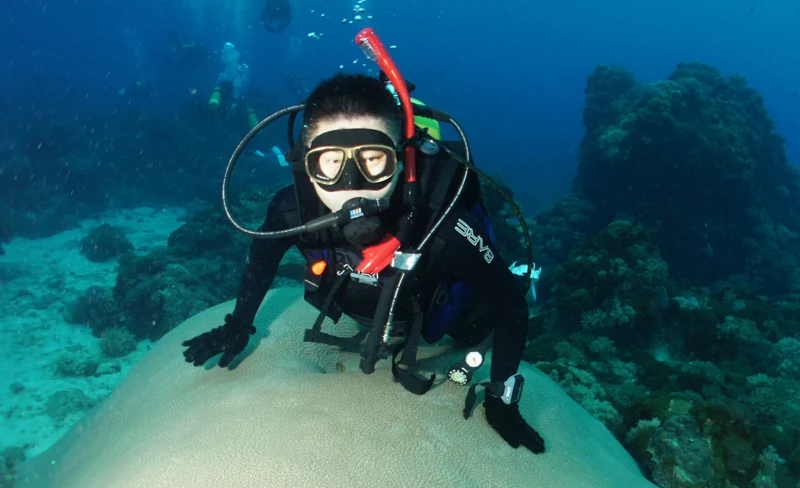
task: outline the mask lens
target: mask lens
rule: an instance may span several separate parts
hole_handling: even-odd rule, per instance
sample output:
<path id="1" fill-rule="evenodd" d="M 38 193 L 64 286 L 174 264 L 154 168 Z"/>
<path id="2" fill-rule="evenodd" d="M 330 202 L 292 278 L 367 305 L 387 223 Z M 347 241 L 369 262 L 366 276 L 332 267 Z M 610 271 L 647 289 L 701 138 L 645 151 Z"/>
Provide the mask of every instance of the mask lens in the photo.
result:
<path id="1" fill-rule="evenodd" d="M 308 174 L 322 184 L 328 183 L 333 183 L 339 178 L 346 160 L 346 154 L 343 149 L 333 148 L 320 148 L 308 152 L 306 156 L 306 163 Z"/>
<path id="2" fill-rule="evenodd" d="M 364 146 L 357 148 L 354 152 L 354 156 L 364 177 L 370 182 L 375 183 L 385 180 L 394 175 L 397 167 L 396 153 L 390 148 L 382 146 Z"/>

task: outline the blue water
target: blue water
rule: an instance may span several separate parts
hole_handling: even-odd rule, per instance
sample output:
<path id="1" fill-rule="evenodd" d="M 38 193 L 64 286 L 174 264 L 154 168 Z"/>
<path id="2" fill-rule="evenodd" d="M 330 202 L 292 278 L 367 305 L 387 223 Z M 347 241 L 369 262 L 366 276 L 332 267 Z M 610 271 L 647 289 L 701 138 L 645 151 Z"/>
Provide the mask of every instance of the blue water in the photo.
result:
<path id="1" fill-rule="evenodd" d="M 228 40 L 243 52 L 242 60 L 251 66 L 251 82 L 275 97 L 276 106 L 298 101 L 285 86 L 284 72 L 296 72 L 310 89 L 317 80 L 343 67 L 348 71 L 367 70 L 352 60 L 363 58 L 351 38 L 368 22 L 387 43 L 399 46 L 392 52 L 403 74 L 419 86 L 416 95 L 430 104 L 448 111 L 467 128 L 479 162 L 507 175 L 523 204 L 538 205 L 568 190 L 583 129 L 581 119 L 585 78 L 597 64 L 619 64 L 632 72 L 642 82 L 666 78 L 678 62 L 701 61 L 716 67 L 725 75 L 741 72 L 762 95 L 779 132 L 788 138 L 786 149 L 791 160 L 800 162 L 800 140 L 791 136 L 797 132 L 800 103 L 799 3 L 793 0 L 749 1 L 673 0 L 665 2 L 631 0 L 505 1 L 418 2 L 370 0 L 362 4 L 374 18 L 361 23 L 341 24 L 341 19 L 353 17 L 351 1 L 295 1 L 295 20 L 283 34 L 269 34 L 260 24 L 261 1 L 223 2 L 219 0 L 110 2 L 75 0 L 54 2 L 40 1 L 14 2 L 0 21 L 3 72 L 0 86 L 19 103 L 40 102 L 44 82 L 30 83 L 31 72 L 43 73 L 57 90 L 69 87 L 78 103 L 112 107 L 120 102 L 116 92 L 133 78 L 146 80 L 158 89 L 151 106 L 166 113 L 190 97 L 189 90 L 209 91 L 220 69 L 218 62 L 196 69 L 174 69 L 148 56 L 149 49 L 167 48 L 166 31 L 176 29 L 183 42 L 200 41 L 218 50 Z M 300 53 L 289 54 L 290 44 L 299 42 Z M 324 33 L 320 41 L 307 38 L 309 32 Z"/>
<path id="2" fill-rule="evenodd" d="M 240 134 L 221 133 L 219 120 L 194 122 L 201 110 L 185 110 L 194 99 L 204 106 L 224 66 L 218 54 L 203 66 L 173 66 L 150 52 L 171 50 L 168 32 L 175 31 L 182 43 L 202 43 L 217 51 L 231 41 L 250 68 L 250 86 L 265 92 L 267 110 L 276 110 L 302 101 L 299 85 L 311 90 L 319 80 L 339 71 L 378 73 L 352 40 L 360 29 L 371 25 L 388 47 L 404 77 L 418 85 L 413 96 L 452 115 L 466 130 L 478 165 L 505 177 L 528 216 L 571 189 L 584 130 L 582 120 L 587 76 L 600 64 L 620 65 L 644 83 L 667 78 L 679 62 L 700 61 L 728 75 L 741 74 L 757 90 L 785 143 L 788 159 L 800 164 L 800 0 L 552 0 L 524 1 L 364 0 L 364 21 L 341 22 L 354 17 L 354 0 L 295 0 L 293 24 L 279 34 L 268 33 L 260 23 L 264 0 L 3 0 L 0 10 L 0 178 L 0 250 L 12 236 L 4 236 L 4 210 L 12 209 L 17 237 L 51 236 L 119 201 L 193 208 L 190 200 L 206 198 L 215 205 L 227 150 L 233 150 Z M 742 236 L 760 238 L 765 252 L 748 254 L 759 267 L 784 256 L 793 265 L 794 238 L 787 237 L 796 213 L 777 198 L 763 214 L 764 223 L 776 224 L 774 235 L 763 237 L 763 227 Z M 760 316 L 763 299 L 739 290 L 733 276 L 729 296 L 720 287 L 714 299 L 730 298 L 730 309 L 747 298 L 752 317 Z M 157 184 L 142 202 L 124 192 L 126 184 L 174 182 L 176 187 L 203 184 L 173 197 L 171 185 Z M 552 216 L 540 230 L 561 248 L 561 238 L 577 239 Z M 67 149 L 31 159 L 30 141 L 53 140 Z M 79 126 L 74 134 L 34 126 L 43 119 Z M 220 143 L 194 155 L 186 146 L 207 139 Z M 151 94 L 138 98 L 129 92 L 141 80 L 151 87 Z M 135 142 L 161 144 L 152 160 Z M 742 376 L 732 356 L 722 372 Z M 97 154 L 87 155 L 85 144 L 102 138 Z M 13 279 L 17 268 L 0 269 L 0 282 Z M 669 297 L 698 301 L 684 289 Z M 257 178 L 269 171 L 284 172 L 288 170 L 264 164 Z M 780 325 L 796 336 L 794 317 Z M 140 140 L 113 131 L 145 132 Z M 176 142 L 174 134 L 190 134 L 196 138 Z M 113 165 L 148 165 L 145 171 Z M 744 367 L 759 373 L 760 360 Z M 768 408 L 778 412 L 782 401 L 775 400 Z M 85 159 L 86 166 L 76 165 L 71 156 Z M 161 119 L 133 116 L 155 112 Z M 167 202 L 153 201 L 153 196 L 174 198 Z M 662 251 L 683 246 L 667 242 Z M 94 173 L 105 179 L 91 186 Z M 69 172 L 76 167 L 85 173 L 76 177 Z M 669 272 L 681 279 L 679 266 Z M 271 144 L 257 146 L 268 154 Z M 535 244 L 548 249 L 551 240 Z M 783 457 L 792 452 L 780 445 Z M 789 209 L 785 216 L 773 207 Z M 149 134 L 142 127 L 156 126 Z"/>

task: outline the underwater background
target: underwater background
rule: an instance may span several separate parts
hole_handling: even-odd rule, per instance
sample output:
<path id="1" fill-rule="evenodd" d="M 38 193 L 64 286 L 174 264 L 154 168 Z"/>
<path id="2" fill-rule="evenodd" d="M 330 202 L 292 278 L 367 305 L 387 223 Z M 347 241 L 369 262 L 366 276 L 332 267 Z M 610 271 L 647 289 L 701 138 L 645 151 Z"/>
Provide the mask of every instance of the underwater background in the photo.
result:
<path id="1" fill-rule="evenodd" d="M 800 160 L 800 3 L 791 0 L 749 1 L 674 0 L 667 2 L 565 0 L 541 2 L 294 1 L 291 24 L 278 34 L 266 31 L 260 17 L 265 1 L 145 0 L 134 2 L 12 0 L 0 8 L 0 339 L 1 486 L 12 486 L 18 463 L 45 450 L 117 386 L 154 341 L 195 313 L 235 297 L 248 241 L 233 231 L 219 208 L 219 187 L 227 158 L 256 119 L 301 101 L 319 80 L 338 71 L 378 73 L 352 40 L 361 27 L 374 27 L 405 77 L 417 86 L 413 96 L 452 115 L 466 129 L 477 164 L 509 189 L 527 217 L 538 266 L 543 266 L 525 359 L 548 374 L 616 436 L 653 482 L 662 487 L 797 487 L 800 481 L 800 182 L 795 164 Z M 271 148 L 288 149 L 282 122 L 255 138 L 237 170 L 236 210 L 244 221 L 260 223 L 269 197 L 292 178 Z M 524 258 L 520 231 L 507 204 L 487 187 L 485 195 L 507 261 Z M 304 264 L 298 256 L 285 261 L 275 287 L 299 287 Z M 216 105 L 211 101 L 222 80 L 231 85 Z"/>

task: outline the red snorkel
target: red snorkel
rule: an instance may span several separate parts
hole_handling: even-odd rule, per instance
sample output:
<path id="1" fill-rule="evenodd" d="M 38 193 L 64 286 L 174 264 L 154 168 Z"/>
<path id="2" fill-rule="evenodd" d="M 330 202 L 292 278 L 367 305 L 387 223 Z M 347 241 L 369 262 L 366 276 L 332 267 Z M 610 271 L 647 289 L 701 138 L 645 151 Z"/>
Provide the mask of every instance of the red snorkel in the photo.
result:
<path id="1" fill-rule="evenodd" d="M 376 62 L 393 86 L 400 100 L 404 115 L 403 135 L 406 143 L 414 137 L 416 130 L 414 119 L 414 114 L 410 97 L 406 84 L 397 67 L 372 28 L 365 28 L 357 34 L 355 41 L 370 59 Z M 368 248 L 363 251 L 363 259 L 357 268 L 357 272 L 369 274 L 378 273 L 391 264 L 395 253 L 401 247 L 401 240 L 394 236 L 388 234 L 377 244 Z M 404 178 L 409 190 L 416 187 L 417 178 L 416 171 L 416 147 L 412 144 L 406 144 L 404 151 Z"/>
<path id="2" fill-rule="evenodd" d="M 404 137 L 408 140 L 414 136 L 415 132 L 414 114 L 408 90 L 404 80 L 390 56 L 372 28 L 365 28 L 357 34 L 355 41 L 363 50 L 368 57 L 377 63 L 394 87 L 399 97 L 404 114 Z M 405 149 L 404 169 L 406 182 L 416 182 L 416 160 L 415 148 L 411 145 L 407 145 Z"/>

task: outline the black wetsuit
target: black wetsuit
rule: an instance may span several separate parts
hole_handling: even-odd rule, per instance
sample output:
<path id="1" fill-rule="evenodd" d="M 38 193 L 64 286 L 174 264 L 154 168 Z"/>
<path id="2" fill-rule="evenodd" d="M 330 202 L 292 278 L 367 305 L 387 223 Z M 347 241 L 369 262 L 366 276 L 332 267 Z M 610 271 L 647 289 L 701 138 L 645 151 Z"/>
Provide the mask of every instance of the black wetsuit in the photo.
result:
<path id="1" fill-rule="evenodd" d="M 438 285 L 447 280 L 460 280 L 471 290 L 473 299 L 469 305 L 474 310 L 479 303 L 482 311 L 481 326 L 493 328 L 495 334 L 491 375 L 492 381 L 503 381 L 517 372 L 522 355 L 527 333 L 528 306 L 518 282 L 486 235 L 480 218 L 469 212 L 462 210 L 453 212 L 438 230 L 436 258 L 423 267 L 425 273 L 415 272 L 415 290 L 427 308 Z M 259 307 L 272 283 L 281 260 L 287 250 L 294 245 L 303 253 L 309 265 L 324 259 L 328 264 L 320 290 L 310 295 L 319 295 L 319 300 L 306 294 L 306 299 L 316 306 L 321 302 L 335 277 L 334 268 L 346 263 L 354 270 L 361 258 L 361 249 L 334 233 L 325 246 L 308 242 L 298 238 L 254 240 L 249 253 L 233 315 L 241 321 L 252 323 Z M 349 278 L 337 294 L 335 303 L 343 313 L 354 318 L 362 324 L 370 322 L 376 308 L 381 287 Z M 274 231 L 284 229 L 298 224 L 286 220 L 288 215 L 296 214 L 297 205 L 292 185 L 279 191 L 271 202 L 261 231 Z M 480 248 L 480 242 L 474 244 L 464 234 L 467 225 L 474 230 L 474 234 L 481 237 L 484 247 Z M 401 303 L 395 320 L 402 322 L 408 318 L 409 308 Z M 382 275 L 392 273 L 392 268 L 387 268 Z M 393 215 L 383 217 L 393 219 Z"/>

